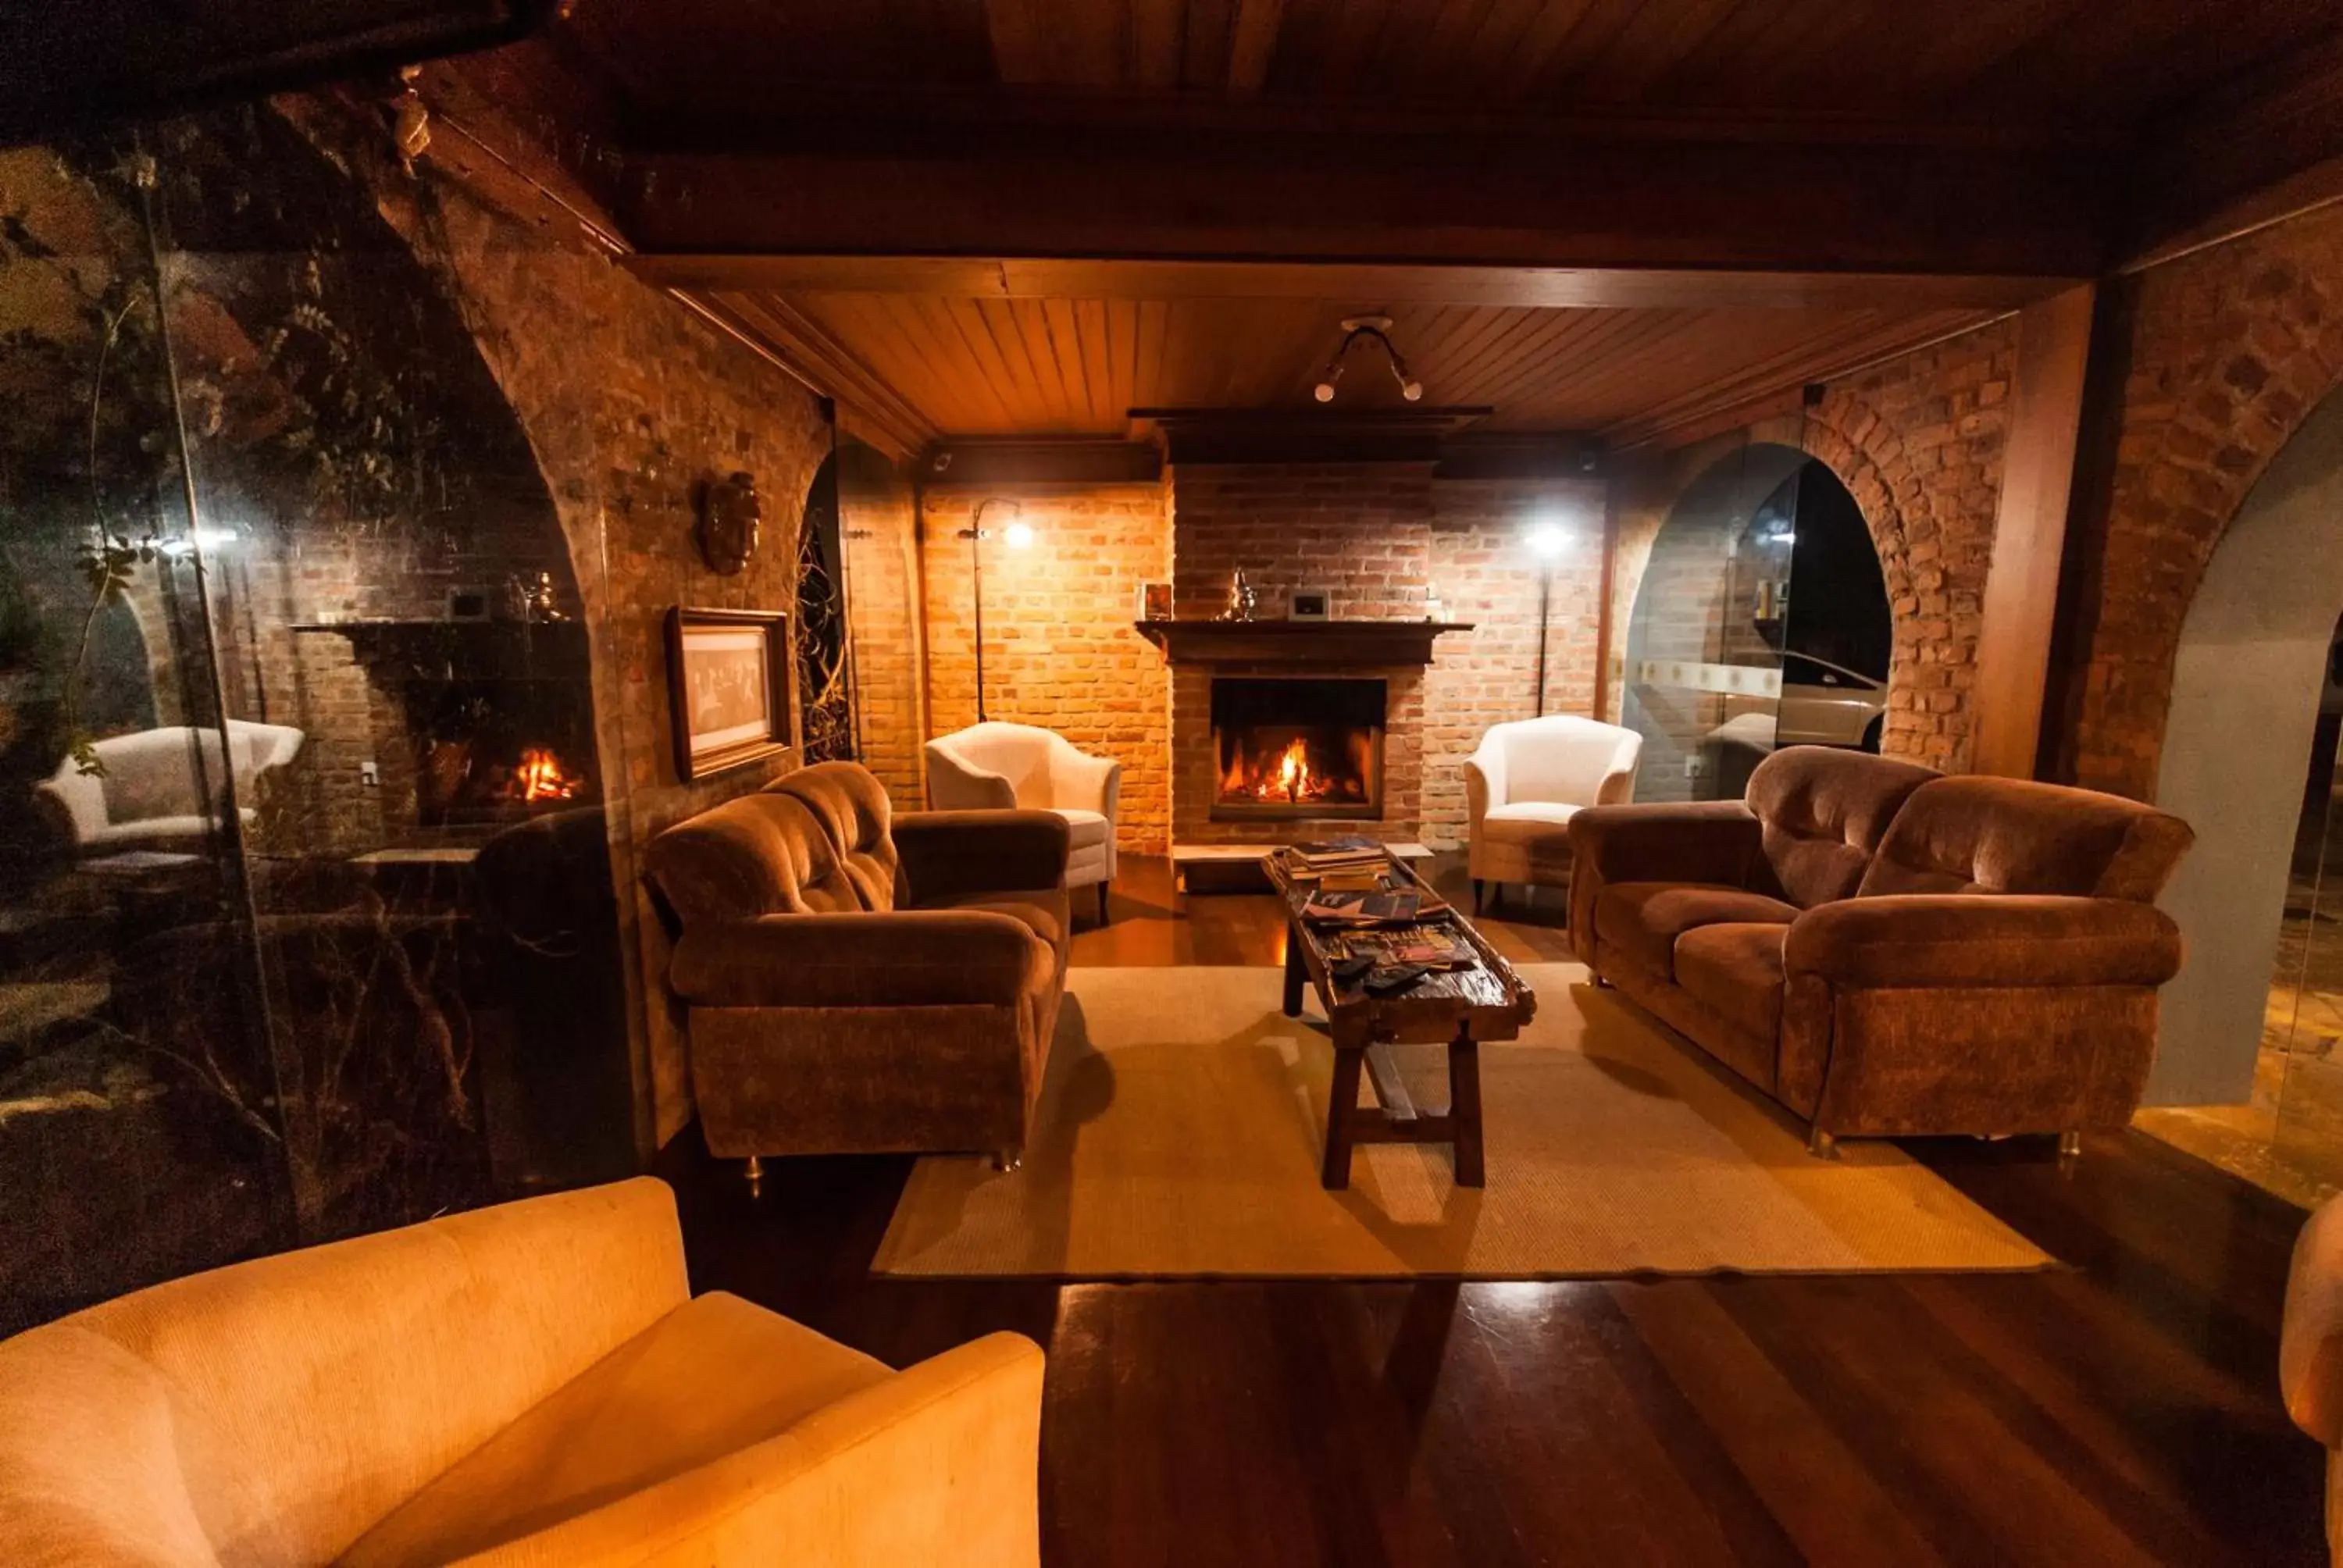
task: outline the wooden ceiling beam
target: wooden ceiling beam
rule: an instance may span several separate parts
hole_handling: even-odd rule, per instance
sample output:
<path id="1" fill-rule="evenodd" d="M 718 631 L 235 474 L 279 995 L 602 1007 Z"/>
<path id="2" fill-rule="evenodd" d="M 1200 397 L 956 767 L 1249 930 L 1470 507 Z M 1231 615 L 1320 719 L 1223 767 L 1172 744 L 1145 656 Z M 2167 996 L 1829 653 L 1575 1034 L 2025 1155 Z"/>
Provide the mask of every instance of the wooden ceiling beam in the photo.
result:
<path id="1" fill-rule="evenodd" d="M 2074 280 L 2061 276 L 1686 270 L 1338 262 L 1134 260 L 1011 256 L 781 255 L 719 253 L 634 254 L 625 264 L 639 276 L 669 287 L 792 294 L 909 294 L 982 299 L 1056 298 L 1153 300 L 1277 298 L 1368 306 L 1438 305 L 1564 308 L 1838 308 L 2010 310 L 2058 293 Z"/>
<path id="2" fill-rule="evenodd" d="M 1291 112 L 1247 125 L 1090 124 L 914 116 L 904 122 L 732 128 L 721 144 L 651 143 L 631 154 L 615 186 L 628 236 L 641 251 L 693 254 L 1404 264 L 1530 268 L 2074 278 L 2100 272 L 2116 214 L 2107 168 L 2092 150 L 1855 136 L 1842 127 L 1780 139 L 1704 120 L 1567 135 L 1395 126 L 1328 129 L 1322 117 Z"/>
<path id="3" fill-rule="evenodd" d="M 924 448 L 938 434 L 924 415 L 817 323 L 783 300 L 769 297 L 678 289 L 678 294 L 723 325 L 768 346 L 805 381 L 819 387 L 846 410 L 842 422 L 892 456 L 908 459 Z"/>

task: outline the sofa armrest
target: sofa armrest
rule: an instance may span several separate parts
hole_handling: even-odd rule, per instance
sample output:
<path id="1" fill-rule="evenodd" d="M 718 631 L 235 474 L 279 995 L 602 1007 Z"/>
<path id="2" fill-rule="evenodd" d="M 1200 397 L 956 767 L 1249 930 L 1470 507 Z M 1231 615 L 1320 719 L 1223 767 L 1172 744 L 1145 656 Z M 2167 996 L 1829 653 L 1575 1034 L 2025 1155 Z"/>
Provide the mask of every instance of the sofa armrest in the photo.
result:
<path id="1" fill-rule="evenodd" d="M 1071 838 L 1065 819 L 1048 810 L 970 810 L 908 813 L 894 817 L 890 831 L 898 852 L 904 886 L 914 902 L 936 902 L 995 892 L 1059 887 L 1064 880 Z"/>
<path id="2" fill-rule="evenodd" d="M 2279 1387 L 2288 1413 L 2302 1430 L 2331 1449 L 2343 1448 L 2343 1200 L 2330 1200 L 2315 1211 L 2300 1231 L 2294 1248 L 2283 1313 L 2279 1356 Z"/>
<path id="3" fill-rule="evenodd" d="M 2161 985 L 2178 970 L 2181 950 L 2178 929 L 2169 916 L 2144 902 L 2081 897 L 1935 894 L 1867 897 L 1837 900 L 1804 911 L 1792 922 L 1784 947 L 1785 970 L 1790 977 L 1813 974 L 1839 988 L 1901 989 L 1951 986 L 2016 987 Z"/>
<path id="4" fill-rule="evenodd" d="M 1758 819 L 1739 801 L 1675 804 L 1624 804 L 1590 806 L 1573 813 L 1566 830 L 1573 856 L 1568 919 L 1573 947 L 1584 962 L 1594 962 L 1594 910 L 1603 888 L 1622 881 L 1663 881 L 1745 886 L 1762 841 Z"/>
<path id="5" fill-rule="evenodd" d="M 669 986 L 681 1000 L 705 1008 L 1014 1005 L 1023 993 L 1040 939 L 1015 917 L 995 911 L 937 910 L 830 914 L 785 914 L 689 926 L 677 944 L 669 968 Z"/>
<path id="6" fill-rule="evenodd" d="M 1592 867 L 1605 882 L 1634 881 L 1701 882 L 1744 886 L 1762 839 L 1757 818 L 1740 801 L 1674 804 L 1624 804 L 1590 806 L 1573 814 L 1567 829 L 1575 864 Z"/>
<path id="7" fill-rule="evenodd" d="M 624 1563 L 644 1568 L 761 1568 L 781 1560 L 802 1568 L 862 1568 L 870 1564 L 932 1563 L 962 1568 L 1037 1568 L 1039 1561 L 1039 1434 L 1044 1362 L 1041 1350 L 1021 1335 L 996 1333 L 945 1352 L 818 1411 L 782 1432 L 577 1517 L 526 1541 L 526 1559 L 491 1558 L 497 1563 Z"/>
<path id="8" fill-rule="evenodd" d="M 1013 784 L 1003 775 L 972 762 L 940 741 L 930 741 L 925 748 L 928 805 L 934 811 L 999 810 L 1013 809 L 1019 805 Z"/>

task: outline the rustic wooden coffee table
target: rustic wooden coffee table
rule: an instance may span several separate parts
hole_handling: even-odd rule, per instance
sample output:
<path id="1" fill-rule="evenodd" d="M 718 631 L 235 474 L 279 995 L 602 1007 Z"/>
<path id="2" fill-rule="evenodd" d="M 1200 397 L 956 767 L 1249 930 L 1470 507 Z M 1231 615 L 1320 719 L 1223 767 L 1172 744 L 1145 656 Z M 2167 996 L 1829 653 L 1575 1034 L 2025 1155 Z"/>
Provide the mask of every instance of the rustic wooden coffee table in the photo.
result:
<path id="1" fill-rule="evenodd" d="M 1483 1041 L 1513 1040 L 1535 1012 L 1536 995 L 1463 915 L 1452 908 L 1434 920 L 1470 946 L 1478 958 L 1473 968 L 1428 973 L 1404 992 L 1378 997 L 1332 979 L 1328 944 L 1344 931 L 1312 927 L 1301 917 L 1315 886 L 1295 880 L 1276 856 L 1262 863 L 1290 912 L 1282 1010 L 1289 1018 L 1301 1014 L 1305 982 L 1314 987 L 1328 1017 L 1335 1053 L 1322 1181 L 1329 1191 L 1348 1187 L 1353 1146 L 1359 1142 L 1452 1143 L 1457 1184 L 1479 1189 L 1485 1181 L 1477 1047 Z M 1420 1109 L 1413 1101 L 1388 1047 L 1415 1043 L 1446 1044 L 1451 1099 L 1444 1109 Z M 1393 859 L 1391 880 L 1395 887 L 1431 890 L 1404 861 Z M 1363 1068 L 1372 1083 L 1377 1107 L 1360 1108 L 1358 1088 Z"/>

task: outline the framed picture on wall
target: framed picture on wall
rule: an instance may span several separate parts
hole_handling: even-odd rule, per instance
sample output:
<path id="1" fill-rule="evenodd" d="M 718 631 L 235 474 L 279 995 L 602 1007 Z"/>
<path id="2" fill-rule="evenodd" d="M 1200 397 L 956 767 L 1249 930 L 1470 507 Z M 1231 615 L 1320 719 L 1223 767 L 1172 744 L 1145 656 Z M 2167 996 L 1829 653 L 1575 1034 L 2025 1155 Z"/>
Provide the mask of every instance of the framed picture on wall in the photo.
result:
<path id="1" fill-rule="evenodd" d="M 1142 620 L 1167 620 L 1172 618 L 1172 585 L 1168 582 L 1142 582 L 1138 588 L 1137 618 Z"/>
<path id="2" fill-rule="evenodd" d="M 1331 618 L 1331 589 L 1324 588 L 1296 588 L 1289 595 L 1289 619 L 1296 621 L 1325 621 Z"/>
<path id="3" fill-rule="evenodd" d="M 692 780 L 773 756 L 792 746 L 792 664 L 787 612 L 676 608 L 668 612 L 667 629 L 669 692 L 677 768 L 680 778 Z"/>

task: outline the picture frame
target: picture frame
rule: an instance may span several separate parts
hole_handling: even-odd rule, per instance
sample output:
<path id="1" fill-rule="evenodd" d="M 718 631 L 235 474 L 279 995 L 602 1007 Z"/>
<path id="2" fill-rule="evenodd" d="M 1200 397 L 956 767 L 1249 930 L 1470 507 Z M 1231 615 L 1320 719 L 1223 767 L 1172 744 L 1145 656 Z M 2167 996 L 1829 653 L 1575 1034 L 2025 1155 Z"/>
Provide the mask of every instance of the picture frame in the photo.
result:
<path id="1" fill-rule="evenodd" d="M 1332 619 L 1332 589 L 1322 587 L 1305 587 L 1291 589 L 1288 598 L 1288 619 L 1294 621 L 1323 622 Z"/>
<path id="2" fill-rule="evenodd" d="M 1141 582 L 1137 589 L 1137 618 L 1145 621 L 1167 620 L 1173 618 L 1172 585 L 1168 582 Z"/>
<path id="3" fill-rule="evenodd" d="M 669 609 L 666 623 L 669 699 L 676 766 L 680 779 L 697 779 L 778 755 L 794 746 L 794 665 L 789 638 L 789 616 L 784 611 L 712 609 L 678 606 Z"/>

